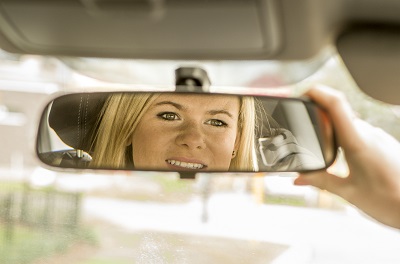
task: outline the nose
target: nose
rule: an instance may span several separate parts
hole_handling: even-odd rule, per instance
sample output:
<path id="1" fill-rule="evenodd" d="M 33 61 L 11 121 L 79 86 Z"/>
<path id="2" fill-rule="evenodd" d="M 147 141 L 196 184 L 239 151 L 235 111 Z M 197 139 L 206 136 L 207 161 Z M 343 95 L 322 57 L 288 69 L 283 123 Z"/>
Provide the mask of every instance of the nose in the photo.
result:
<path id="1" fill-rule="evenodd" d="M 182 126 L 176 139 L 176 143 L 181 146 L 184 146 L 190 149 L 204 149 L 206 146 L 205 140 L 205 136 L 200 126 L 193 123 L 189 123 Z"/>

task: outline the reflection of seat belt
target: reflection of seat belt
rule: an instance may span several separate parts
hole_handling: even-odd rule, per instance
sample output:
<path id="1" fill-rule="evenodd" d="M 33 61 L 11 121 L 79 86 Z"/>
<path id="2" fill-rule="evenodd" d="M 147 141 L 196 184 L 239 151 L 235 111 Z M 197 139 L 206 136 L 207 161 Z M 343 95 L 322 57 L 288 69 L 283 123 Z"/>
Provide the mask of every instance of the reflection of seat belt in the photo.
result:
<path id="1" fill-rule="evenodd" d="M 278 136 L 263 138 L 259 138 L 259 147 L 262 159 L 264 165 L 270 167 L 277 165 L 281 161 L 291 155 L 300 154 L 310 155 L 314 157 L 316 156 L 311 152 L 305 148 L 298 145 L 297 141 L 290 131 L 282 129 L 280 134 L 276 135 Z"/>

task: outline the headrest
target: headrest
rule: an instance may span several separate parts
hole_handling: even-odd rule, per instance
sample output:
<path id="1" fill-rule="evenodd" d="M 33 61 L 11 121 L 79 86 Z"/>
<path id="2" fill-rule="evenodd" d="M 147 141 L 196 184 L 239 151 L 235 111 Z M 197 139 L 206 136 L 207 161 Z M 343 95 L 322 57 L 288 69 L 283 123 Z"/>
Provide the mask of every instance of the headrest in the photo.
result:
<path id="1" fill-rule="evenodd" d="M 108 93 L 82 93 L 78 94 L 73 94 L 61 96 L 53 101 L 49 115 L 49 125 L 57 134 L 64 143 L 75 149 L 83 150 L 89 153 L 92 146 L 92 141 L 96 131 L 100 117 L 101 110 L 108 96 Z"/>

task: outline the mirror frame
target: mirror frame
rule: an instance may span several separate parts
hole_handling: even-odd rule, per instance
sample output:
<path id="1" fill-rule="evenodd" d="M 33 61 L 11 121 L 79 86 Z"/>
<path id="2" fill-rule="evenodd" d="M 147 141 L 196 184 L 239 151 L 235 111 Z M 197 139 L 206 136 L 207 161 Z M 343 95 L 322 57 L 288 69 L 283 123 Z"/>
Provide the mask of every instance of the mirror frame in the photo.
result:
<path id="1" fill-rule="evenodd" d="M 92 99 L 97 100 L 96 94 L 102 96 L 114 93 L 175 93 L 207 95 L 217 95 L 250 96 L 274 99 L 296 101 L 318 107 L 324 114 L 327 119 L 326 120 L 329 124 L 332 135 L 331 134 L 332 144 L 328 151 L 323 153 L 326 165 L 325 167 L 317 169 L 304 170 L 272 171 L 198 171 L 180 171 L 162 170 L 152 169 L 148 170 L 129 168 L 110 168 L 106 167 L 96 168 L 92 168 L 64 166 L 60 165 L 55 167 L 66 169 L 89 170 L 103 170 L 107 171 L 111 170 L 140 171 L 150 171 L 171 172 L 175 172 L 179 173 L 181 178 L 187 178 L 194 179 L 196 174 L 201 173 L 267 173 L 306 172 L 326 169 L 334 163 L 336 159 L 338 147 L 333 126 L 329 117 L 325 111 L 308 98 L 304 97 L 294 97 L 280 96 L 262 95 L 244 94 L 222 93 L 181 92 L 167 91 L 108 91 L 104 92 L 94 91 L 96 92 L 76 93 L 67 94 L 54 98 L 45 108 L 46 111 L 54 101 L 64 97 L 87 95 L 88 97 L 92 96 Z M 54 166 L 48 163 L 41 155 L 40 148 L 41 144 L 40 139 L 41 132 L 44 130 L 43 125 L 47 123 L 48 113 L 44 111 L 40 122 L 40 126 L 38 130 L 38 136 L 36 142 L 36 153 L 40 161 L 53 170 Z M 78 149 L 72 146 L 77 152 L 71 154 L 79 158 L 85 157 L 85 152 Z M 94 107 L 91 111 L 99 111 L 99 108 Z M 78 103 L 82 105 L 82 100 Z M 88 109 L 84 110 L 88 112 Z"/>

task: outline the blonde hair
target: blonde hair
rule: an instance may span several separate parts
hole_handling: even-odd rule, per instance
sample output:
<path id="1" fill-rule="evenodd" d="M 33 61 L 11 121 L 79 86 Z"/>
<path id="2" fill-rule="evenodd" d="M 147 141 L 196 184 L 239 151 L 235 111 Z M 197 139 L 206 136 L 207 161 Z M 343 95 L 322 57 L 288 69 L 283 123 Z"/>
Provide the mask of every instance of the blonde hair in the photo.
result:
<path id="1" fill-rule="evenodd" d="M 245 96 L 240 98 L 240 107 L 238 121 L 238 131 L 239 143 L 237 152 L 236 156 L 232 160 L 229 169 L 231 171 L 255 171 L 257 168 L 256 156 L 255 151 L 255 138 L 256 116 L 254 97 Z"/>
<path id="2" fill-rule="evenodd" d="M 141 119 L 143 115 L 148 109 L 151 104 L 160 94 L 142 93 L 129 94 L 127 93 L 112 94 L 107 100 L 103 108 L 99 122 L 99 127 L 94 142 L 91 167 L 116 168 L 126 168 L 132 165 L 132 149 L 127 144 Z M 238 148 L 235 156 L 232 160 L 229 169 L 231 171 L 253 171 L 256 169 L 255 140 L 255 123 L 256 118 L 254 98 L 248 96 L 240 97 L 240 107 L 238 121 L 238 135 L 239 139 Z"/>
<path id="3" fill-rule="evenodd" d="M 127 143 L 130 137 L 135 130 L 142 117 L 156 97 L 156 94 L 144 93 L 128 94 L 118 93 L 110 96 L 106 101 L 102 111 L 98 129 L 94 139 L 93 159 L 91 166 L 95 167 L 116 168 L 125 168 L 129 165 L 127 161 Z"/>

